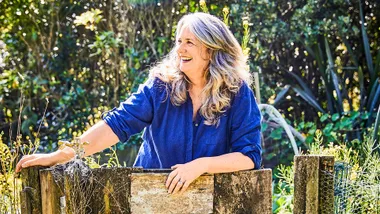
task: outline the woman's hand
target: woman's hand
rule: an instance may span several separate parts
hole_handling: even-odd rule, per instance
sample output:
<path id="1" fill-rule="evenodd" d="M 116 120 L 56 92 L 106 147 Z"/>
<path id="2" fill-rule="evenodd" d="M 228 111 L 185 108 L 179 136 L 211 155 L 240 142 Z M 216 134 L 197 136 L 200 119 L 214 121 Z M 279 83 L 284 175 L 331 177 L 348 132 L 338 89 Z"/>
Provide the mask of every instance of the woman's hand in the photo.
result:
<path id="1" fill-rule="evenodd" d="M 68 161 L 72 158 L 74 157 L 74 153 L 73 149 L 66 147 L 65 149 L 61 150 L 48 154 L 40 154 L 26 155 L 17 163 L 16 168 L 16 172 L 20 172 L 22 168 L 25 168 L 33 166 L 51 166 L 55 165 L 59 163 L 63 163 Z"/>
<path id="2" fill-rule="evenodd" d="M 205 158 L 200 158 L 202 159 L 197 159 L 192 161 L 185 164 L 178 164 L 171 167 L 173 170 L 169 175 L 166 182 L 166 186 L 168 189 L 168 193 L 174 194 L 178 192 L 183 193 L 188 188 L 191 183 L 201 175 L 206 172 L 207 172 L 207 164 L 205 164 Z"/>

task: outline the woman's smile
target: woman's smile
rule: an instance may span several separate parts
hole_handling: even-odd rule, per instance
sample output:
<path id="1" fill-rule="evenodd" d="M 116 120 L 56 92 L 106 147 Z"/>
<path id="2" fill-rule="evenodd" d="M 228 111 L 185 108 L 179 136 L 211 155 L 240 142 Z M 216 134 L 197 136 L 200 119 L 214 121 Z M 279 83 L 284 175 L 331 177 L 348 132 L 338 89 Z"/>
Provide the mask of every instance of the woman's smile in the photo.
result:
<path id="1" fill-rule="evenodd" d="M 210 59 L 210 57 L 208 53 L 208 49 L 201 43 L 189 29 L 188 27 L 184 27 L 180 32 L 177 38 L 177 53 L 180 61 L 179 66 L 180 70 L 186 74 L 189 78 L 193 80 L 198 79 L 203 79 L 204 73 L 208 66 Z"/>

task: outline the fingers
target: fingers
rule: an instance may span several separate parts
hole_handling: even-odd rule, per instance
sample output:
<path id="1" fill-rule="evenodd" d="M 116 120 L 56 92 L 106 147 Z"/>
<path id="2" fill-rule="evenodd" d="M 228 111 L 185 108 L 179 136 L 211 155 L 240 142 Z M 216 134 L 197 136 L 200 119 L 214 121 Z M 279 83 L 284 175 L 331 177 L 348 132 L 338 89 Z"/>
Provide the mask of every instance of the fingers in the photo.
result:
<path id="1" fill-rule="evenodd" d="M 176 171 L 172 171 L 169 175 L 167 179 L 165 184 L 166 188 L 170 188 L 169 187 L 172 182 L 172 181 L 176 176 L 178 172 Z"/>
<path id="2" fill-rule="evenodd" d="M 176 194 L 180 189 L 181 191 L 181 187 L 182 189 L 183 187 L 186 182 L 187 181 L 184 181 L 180 179 L 179 180 L 176 185 L 172 193 L 172 194 Z"/>
<path id="3" fill-rule="evenodd" d="M 181 169 L 179 168 L 184 165 L 182 164 L 178 164 L 171 167 L 173 170 L 169 175 L 166 181 L 166 184 L 165 184 L 168 189 L 168 193 L 171 194 L 175 194 L 179 192 L 179 191 L 184 192 L 188 187 L 191 182 L 187 181 L 186 182 L 185 176 L 186 178 L 186 173 L 183 173 Z"/>
<path id="4" fill-rule="evenodd" d="M 24 163 L 34 158 L 34 155 L 27 155 L 23 156 L 23 158 L 17 163 L 16 167 L 16 171 L 17 173 L 21 171 L 22 168 L 24 168 L 23 165 Z"/>
<path id="5" fill-rule="evenodd" d="M 26 168 L 31 166 L 42 165 L 38 163 L 40 160 L 40 158 L 36 158 L 34 159 L 33 159 L 26 161 L 21 165 L 23 167 L 21 168 Z"/>
<path id="6" fill-rule="evenodd" d="M 173 166 L 172 165 L 171 169 L 174 170 L 179 167 L 180 164 L 177 164 Z"/>
<path id="7" fill-rule="evenodd" d="M 169 188 L 168 189 L 168 193 L 171 193 L 169 194 L 173 193 L 173 191 L 178 184 L 179 186 L 178 182 L 180 181 L 180 178 L 177 174 L 177 176 L 173 178 L 171 183 L 170 184 Z"/>
<path id="8" fill-rule="evenodd" d="M 185 181 L 179 193 L 182 194 L 186 191 L 189 186 L 191 182 Z"/>
<path id="9" fill-rule="evenodd" d="M 52 161 L 51 155 L 47 154 L 35 154 L 33 155 L 27 155 L 22 158 L 16 166 L 16 172 L 20 172 L 22 169 L 22 168 L 26 168 L 32 166 L 38 166 L 36 165 L 43 166 L 48 166 L 53 165 L 54 161 Z"/>

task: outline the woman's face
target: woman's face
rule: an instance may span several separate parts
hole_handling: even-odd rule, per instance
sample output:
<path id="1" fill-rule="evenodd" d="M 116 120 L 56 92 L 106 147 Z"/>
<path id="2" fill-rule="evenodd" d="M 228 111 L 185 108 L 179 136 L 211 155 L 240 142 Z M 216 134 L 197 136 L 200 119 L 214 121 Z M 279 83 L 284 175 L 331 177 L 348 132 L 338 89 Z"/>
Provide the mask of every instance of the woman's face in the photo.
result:
<path id="1" fill-rule="evenodd" d="M 181 31 L 177 36 L 177 53 L 180 60 L 179 65 L 180 70 L 186 74 L 190 79 L 197 78 L 204 78 L 204 73 L 208 66 L 210 61 L 210 56 L 209 51 L 195 36 L 186 26 Z"/>

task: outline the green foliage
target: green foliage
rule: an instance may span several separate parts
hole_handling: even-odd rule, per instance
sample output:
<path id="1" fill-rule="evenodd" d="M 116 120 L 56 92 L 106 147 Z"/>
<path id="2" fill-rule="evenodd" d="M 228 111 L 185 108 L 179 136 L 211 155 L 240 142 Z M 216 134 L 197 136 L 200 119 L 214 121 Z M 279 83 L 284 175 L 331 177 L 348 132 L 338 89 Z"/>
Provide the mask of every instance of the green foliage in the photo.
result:
<path id="1" fill-rule="evenodd" d="M 22 141 L 41 139 L 40 149 L 46 151 L 56 149 L 58 139 L 71 139 L 101 119 L 101 113 L 111 109 L 125 99 L 146 79 L 150 66 L 165 55 L 173 47 L 175 27 L 180 17 L 188 12 L 203 11 L 216 15 L 224 20 L 241 43 L 250 60 L 250 70 L 260 74 L 261 100 L 276 106 L 292 126 L 303 133 L 307 143 L 298 142 L 298 146 L 305 149 L 313 139 L 317 129 L 322 129 L 325 142 L 339 142 L 359 138 L 374 121 L 374 110 L 379 106 L 380 90 L 378 75 L 380 67 L 379 32 L 379 5 L 369 2 L 335 0 L 325 2 L 309 1 L 206 1 L 176 1 L 111 1 L 106 4 L 102 1 L 19 1 L 3 0 L 0 6 L 0 100 L 0 126 L 4 133 L 4 141 L 9 145 L 14 137 L 9 131 L 15 134 L 19 114 L 21 118 Z M 273 143 L 279 147 L 265 152 L 270 160 L 289 160 L 293 153 L 281 128 L 263 125 L 263 132 L 270 132 L 265 142 Z M 49 102 L 45 120 L 39 120 L 44 113 L 46 97 Z M 138 145 L 141 139 L 137 136 L 130 140 L 131 145 Z M 24 109 L 20 109 L 21 98 L 20 91 L 25 95 Z M 118 143 L 118 150 L 126 146 Z M 35 134 L 40 126 L 40 136 Z"/>
<path id="2" fill-rule="evenodd" d="M 87 2 L 53 1 L 44 2 L 30 1 L 17 3 L 8 0 L 4 0 L 0 7 L 0 19 L 1 33 L 0 37 L 2 53 L 7 53 L 1 59 L 2 73 L 0 80 L 2 84 L 0 88 L 0 126 L 5 133 L 6 142 L 10 140 L 8 129 L 14 129 L 20 109 L 18 108 L 20 101 L 19 91 L 23 91 L 26 98 L 25 107 L 22 113 L 22 132 L 24 137 L 36 138 L 31 134 L 41 125 L 41 151 L 54 150 L 57 146 L 55 142 L 61 139 L 70 139 L 81 134 L 87 128 L 99 120 L 101 113 L 117 105 L 124 100 L 146 79 L 150 66 L 162 57 L 172 48 L 176 23 L 182 15 L 191 12 L 205 10 L 222 18 L 230 27 L 244 47 L 245 53 L 250 55 L 252 35 L 249 29 L 252 24 L 249 11 L 252 5 L 246 2 L 236 3 L 211 2 L 207 5 L 196 1 L 180 2 L 158 2 L 154 3 L 138 1 L 121 3 L 115 1 L 105 5 L 100 1 Z M 42 115 L 46 97 L 49 101 L 45 121 L 38 120 Z M 259 2 L 262 7 L 266 7 L 264 3 Z"/>
<path id="3" fill-rule="evenodd" d="M 22 125 L 21 130 L 24 137 L 36 138 L 31 134 L 41 125 L 41 149 L 45 151 L 57 148 L 56 142 L 60 139 L 71 139 L 80 134 L 88 127 L 100 119 L 101 113 L 108 110 L 130 95 L 146 78 L 150 64 L 162 57 L 172 46 L 173 27 L 167 24 L 173 20 L 177 20 L 179 15 L 167 12 L 166 8 L 183 11 L 184 5 L 180 6 L 173 3 L 165 3 L 165 5 L 137 4 L 120 4 L 116 1 L 103 6 L 103 1 L 87 2 L 78 2 L 62 1 L 48 2 L 28 1 L 23 4 L 5 0 L 1 5 L 0 23 L 1 31 L 0 40 L 4 45 L 0 47 L 5 56 L 1 59 L 2 68 L 0 94 L 0 126 L 5 133 L 6 142 L 12 137 L 7 134 L 10 128 L 15 134 L 15 126 L 19 112 L 21 112 Z M 42 116 L 46 97 L 50 100 L 46 114 L 47 120 L 43 121 L 36 119 Z M 23 112 L 18 108 L 20 101 L 20 91 L 24 92 L 26 100 Z M 192 10 L 197 6 L 193 5 Z"/>
<path id="4" fill-rule="evenodd" d="M 354 124 L 353 129 L 357 132 L 347 136 L 348 140 L 361 137 L 366 128 L 372 124 L 374 118 L 373 113 L 380 102 L 378 92 L 379 59 L 378 32 L 379 7 L 372 2 L 348 1 L 330 1 L 322 3 L 314 1 L 296 1 L 288 2 L 290 9 L 284 7 L 285 2 L 278 1 L 269 4 L 265 7 L 258 6 L 265 19 L 255 22 L 261 25 L 252 27 L 252 33 L 258 43 L 250 42 L 257 47 L 252 48 L 255 62 L 259 65 L 263 75 L 262 87 L 264 99 L 269 103 L 273 103 L 290 120 L 296 121 L 315 122 L 318 128 L 326 126 L 315 119 L 319 113 L 333 115 L 337 113 L 342 117 L 355 111 L 361 113 L 369 112 L 369 118 L 364 124 L 360 122 Z M 267 34 L 258 34 L 258 28 L 263 28 Z M 272 44 L 262 45 L 256 44 L 265 44 L 266 39 Z M 270 18 L 265 14 L 275 14 Z M 268 31 L 272 26 L 276 31 Z"/>
<path id="5" fill-rule="evenodd" d="M 288 166 L 280 165 L 278 168 L 278 173 L 277 177 L 279 180 L 277 184 L 276 182 L 275 188 L 276 188 L 273 195 L 273 213 L 287 214 L 291 214 L 293 210 L 293 206 L 294 184 L 294 170 L 292 166 Z"/>
<path id="6" fill-rule="evenodd" d="M 3 140 L 3 133 L 0 133 L 0 211 L 7 213 L 19 213 L 21 203 L 20 202 L 21 182 L 21 181 L 17 176 L 15 172 L 15 164 L 19 159 L 21 154 L 33 154 L 39 146 L 39 141 L 32 142 L 29 138 L 27 143 L 22 143 L 20 134 L 12 143 L 9 147 Z"/>
<path id="7" fill-rule="evenodd" d="M 322 129 L 323 136 L 327 143 L 332 142 L 337 143 L 345 141 L 347 135 L 349 135 L 353 138 L 361 138 L 361 136 L 358 136 L 355 127 L 364 127 L 367 120 L 368 120 L 369 112 L 363 112 L 353 111 L 351 112 L 343 112 L 342 114 L 336 113 L 332 115 L 328 114 L 321 114 L 319 120 L 319 124 L 321 124 L 323 128 Z M 306 134 L 306 143 L 310 144 L 314 140 L 315 132 L 318 128 L 317 123 L 309 122 L 302 122 L 297 125 L 297 130 L 299 130 Z"/>
<path id="8" fill-rule="evenodd" d="M 335 173 L 334 177 L 335 189 L 335 213 L 377 213 L 380 208 L 379 193 L 380 193 L 378 188 L 380 184 L 378 176 L 380 171 L 380 158 L 370 134 L 365 135 L 362 144 L 357 139 L 346 144 L 342 143 L 337 145 L 331 143 L 325 146 L 323 134 L 321 130 L 316 130 L 314 141 L 311 145 L 308 153 L 312 155 L 332 155 L 335 159 Z M 294 189 L 294 185 L 293 180 L 294 176 L 293 171 L 293 166 L 279 166 L 278 173 L 279 182 L 275 186 L 275 190 L 273 198 L 273 209 L 274 213 L 293 213 L 293 208 L 292 204 Z"/>
<path id="9" fill-rule="evenodd" d="M 335 213 L 378 213 L 380 206 L 379 195 L 380 191 L 378 188 L 380 184 L 379 182 L 378 175 L 380 171 L 380 158 L 379 154 L 376 150 L 375 144 L 369 134 L 364 136 L 364 140 L 360 144 L 357 139 L 347 144 L 334 145 L 332 143 L 325 147 L 322 145 L 323 139 L 321 132 L 317 132 L 316 142 L 310 149 L 310 154 L 323 155 L 331 155 L 335 157 L 336 164 L 335 166 L 339 171 L 336 168 L 335 178 L 335 188 L 340 194 L 335 196 Z"/>
<path id="10" fill-rule="evenodd" d="M 372 135 L 372 140 L 378 144 L 379 138 L 378 129 L 379 131 L 380 121 L 380 108 L 378 108 L 378 110 L 375 123 L 374 128 L 373 137 Z"/>

